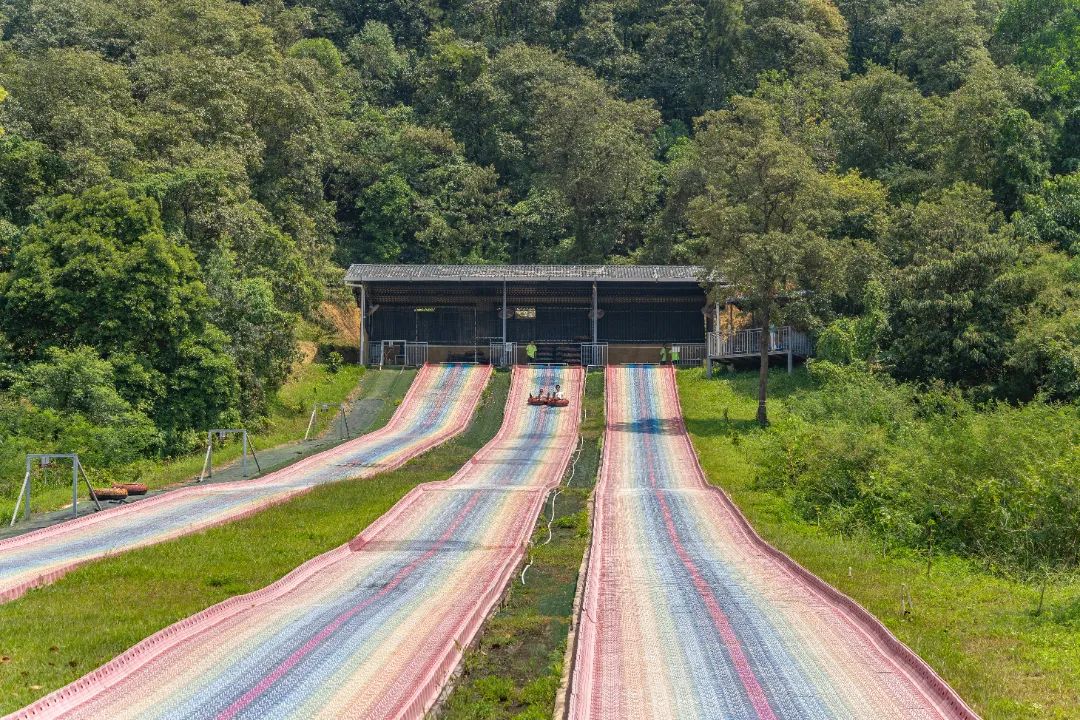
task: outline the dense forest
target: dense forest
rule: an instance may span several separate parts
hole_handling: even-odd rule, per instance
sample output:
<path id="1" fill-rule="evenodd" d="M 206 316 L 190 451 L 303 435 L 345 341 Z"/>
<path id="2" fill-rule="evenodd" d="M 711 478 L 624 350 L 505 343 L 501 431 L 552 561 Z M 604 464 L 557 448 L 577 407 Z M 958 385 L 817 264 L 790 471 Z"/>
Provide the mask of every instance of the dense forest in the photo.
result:
<path id="1" fill-rule="evenodd" d="M 341 267 L 351 262 L 701 262 L 725 274 L 775 322 L 794 322 L 817 333 L 824 358 L 882 369 L 901 380 L 956 385 L 973 401 L 1073 400 L 1080 391 L 1080 1 L 1068 0 L 539 0 L 1 0 L 0 192 L 0 442 L 81 432 L 116 460 L 190 448 L 196 428 L 257 419 L 295 361 L 297 334 L 324 321 L 319 309 L 342 298 Z"/>

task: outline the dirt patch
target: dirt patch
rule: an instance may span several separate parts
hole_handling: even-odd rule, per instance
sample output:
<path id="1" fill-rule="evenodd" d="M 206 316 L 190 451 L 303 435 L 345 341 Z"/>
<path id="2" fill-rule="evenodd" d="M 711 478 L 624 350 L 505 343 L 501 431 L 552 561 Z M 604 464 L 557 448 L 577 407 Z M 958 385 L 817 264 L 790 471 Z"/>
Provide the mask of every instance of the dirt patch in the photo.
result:
<path id="1" fill-rule="evenodd" d="M 324 325 L 333 331 L 336 340 L 344 344 L 351 344 L 359 336 L 360 326 L 359 309 L 353 304 L 341 305 L 330 302 L 324 302 L 320 305 L 319 312 L 320 318 L 324 320 Z"/>
<path id="2" fill-rule="evenodd" d="M 310 341 L 299 341 L 297 345 L 298 355 L 296 365 L 300 366 L 312 363 L 316 358 L 318 351 L 318 347 L 317 343 Z"/>

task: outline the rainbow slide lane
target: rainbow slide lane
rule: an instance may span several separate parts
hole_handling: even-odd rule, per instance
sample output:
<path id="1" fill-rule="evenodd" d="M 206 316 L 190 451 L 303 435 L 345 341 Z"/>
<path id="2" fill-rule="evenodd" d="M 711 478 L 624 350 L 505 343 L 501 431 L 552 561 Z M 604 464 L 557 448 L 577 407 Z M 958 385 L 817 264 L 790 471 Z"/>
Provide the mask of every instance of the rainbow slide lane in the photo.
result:
<path id="1" fill-rule="evenodd" d="M 418 486 L 353 541 L 314 559 L 265 589 L 226 601 L 157 633 L 101 668 L 9 718 L 198 719 L 311 718 L 420 719 L 434 703 L 467 646 L 499 598 L 522 557 L 545 497 L 561 481 L 576 445 L 583 374 L 579 368 L 515 369 L 503 425 L 497 435 L 449 480 Z M 560 383 L 573 402 L 570 408 L 528 407 L 525 401 L 530 388 Z"/>
<path id="2" fill-rule="evenodd" d="M 458 434 L 468 426 L 491 372 L 490 366 L 432 365 L 422 368 L 387 426 L 254 480 L 190 486 L 0 541 L 0 603 L 15 599 L 33 587 L 50 583 L 78 565 L 109 555 L 160 542 L 237 519 L 293 497 L 320 484 L 351 478 L 371 476 L 397 467 Z"/>
<path id="3" fill-rule="evenodd" d="M 837 719 L 910 720 L 976 717 L 948 685 L 864 609 L 761 540 L 723 491 L 708 485 L 685 430 L 672 369 L 627 366 L 607 369 L 607 427 L 597 496 L 591 557 L 585 584 L 567 715 L 574 720 L 658 719 Z"/>

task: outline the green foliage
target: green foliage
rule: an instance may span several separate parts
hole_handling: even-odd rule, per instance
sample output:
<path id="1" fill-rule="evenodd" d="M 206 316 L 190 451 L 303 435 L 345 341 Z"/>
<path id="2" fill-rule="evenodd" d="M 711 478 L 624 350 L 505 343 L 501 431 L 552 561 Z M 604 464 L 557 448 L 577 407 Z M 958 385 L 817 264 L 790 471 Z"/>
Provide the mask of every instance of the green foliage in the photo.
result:
<path id="1" fill-rule="evenodd" d="M 972 65 L 985 54 L 986 29 L 981 27 L 973 0 L 925 0 L 900 7 L 902 35 L 893 52 L 897 64 L 927 92 L 944 93 L 959 87 Z"/>
<path id="2" fill-rule="evenodd" d="M 28 366 L 13 389 L 15 393 L 25 397 L 39 408 L 82 414 L 92 421 L 106 424 L 131 411 L 131 405 L 116 392 L 113 366 L 99 358 L 92 348 L 83 346 L 70 351 L 52 347 L 46 351 L 46 361 L 32 364 Z"/>
<path id="3" fill-rule="evenodd" d="M 1022 208 L 1023 214 L 1014 221 L 1020 234 L 1032 242 L 1044 243 L 1075 255 L 1080 255 L 1080 171 L 1044 181 L 1038 191 L 1025 196 Z"/>
<path id="4" fill-rule="evenodd" d="M 46 204 L 25 232 L 2 290 L 3 315 L 0 326 L 23 359 L 43 358 L 50 347 L 86 344 L 118 366 L 117 384 L 122 396 L 136 407 L 145 408 L 161 429 L 173 433 L 193 427 L 209 427 L 234 407 L 236 395 L 236 367 L 223 351 L 228 338 L 205 318 L 212 305 L 192 254 L 166 237 L 156 203 L 146 197 L 130 197 L 123 189 L 93 188 L 77 196 L 62 195 Z"/>
<path id="5" fill-rule="evenodd" d="M 2 1 L 0 85 L 11 91 L 0 110 L 0 306 L 0 389 L 52 347 L 88 346 L 111 365 L 119 395 L 154 421 L 173 447 L 215 418 L 259 422 L 294 365 L 297 328 L 316 319 L 349 262 L 680 262 L 705 264 L 735 278 L 757 323 L 789 322 L 822 332 L 820 346 L 831 360 L 879 364 L 902 378 L 937 379 L 1010 400 L 1075 398 L 1076 333 L 1071 265 L 1054 252 L 1076 253 L 1075 170 L 1080 159 L 1076 0 L 911 0 L 637 0 L 536 3 L 462 0 L 191 2 L 160 0 Z M 142 241 L 89 242 L 54 217 L 66 203 L 98 204 L 102 187 L 158 209 Z M 888 302 L 870 311 L 863 290 L 884 286 Z M 67 295 L 68 273 L 99 289 Z M 108 311 L 102 323 L 88 311 L 100 304 Z"/>
<path id="6" fill-rule="evenodd" d="M 892 341 L 888 353 L 899 377 L 921 379 L 937 378 L 956 383 L 992 388 L 1002 380 L 1000 373 L 1012 335 L 1009 318 L 1014 309 L 1029 300 L 1029 294 L 1014 271 L 1020 252 L 1011 230 L 995 211 L 987 191 L 960 183 L 942 193 L 936 200 L 926 199 L 915 206 L 900 209 L 886 248 L 898 266 L 891 323 Z"/>
<path id="7" fill-rule="evenodd" d="M 327 369 L 331 374 L 335 374 L 340 371 L 343 361 L 343 357 L 340 352 L 333 351 L 329 353 L 327 360 Z"/>
<path id="8" fill-rule="evenodd" d="M 875 363 L 880 353 L 880 345 L 889 321 L 885 310 L 886 300 L 884 287 L 878 280 L 869 280 L 862 302 L 864 309 L 863 314 L 855 317 L 840 317 L 828 324 L 819 334 L 816 347 L 818 358 L 835 364 Z"/>
<path id="9" fill-rule="evenodd" d="M 689 203 L 690 218 L 708 242 L 708 267 L 719 277 L 727 278 L 747 309 L 753 311 L 761 328 L 798 317 L 808 309 L 804 291 L 827 293 L 842 275 L 839 256 L 825 235 L 834 222 L 832 186 L 827 176 L 817 171 L 809 154 L 785 137 L 771 107 L 758 99 L 743 99 L 732 110 L 708 114 L 698 131 L 706 193 Z M 762 333 L 758 421 L 765 425 L 768 352 L 767 333 Z"/>
<path id="10" fill-rule="evenodd" d="M 819 388 L 786 401 L 787 414 L 774 424 L 764 444 L 760 483 L 785 494 L 802 515 L 841 532 L 869 531 L 892 544 L 917 549 L 929 546 L 986 560 L 1005 570 L 1031 572 L 1047 566 L 1075 566 L 1080 563 L 1080 454 L 1080 412 L 1076 406 L 1057 407 L 1036 402 L 1023 407 L 994 404 L 978 409 L 956 393 L 937 386 L 924 390 L 894 383 L 861 370 L 818 362 L 813 365 Z"/>

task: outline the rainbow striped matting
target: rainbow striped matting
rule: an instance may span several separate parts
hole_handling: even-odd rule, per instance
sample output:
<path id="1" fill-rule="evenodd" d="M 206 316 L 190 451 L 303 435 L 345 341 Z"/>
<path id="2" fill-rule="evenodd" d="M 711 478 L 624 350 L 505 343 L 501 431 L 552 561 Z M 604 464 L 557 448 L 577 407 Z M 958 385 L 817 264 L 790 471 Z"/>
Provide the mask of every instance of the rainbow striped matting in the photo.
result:
<path id="1" fill-rule="evenodd" d="M 837 719 L 912 720 L 977 717 L 946 683 L 865 610 L 760 539 L 724 492 L 708 485 L 685 430 L 672 369 L 630 366 L 607 369 L 607 426 L 597 498 L 590 564 L 587 572 L 568 710 L 572 720 L 671 719 Z"/>
<path id="2" fill-rule="evenodd" d="M 17 598 L 31 588 L 52 582 L 73 568 L 94 559 L 159 542 L 232 521 L 288 499 L 321 484 L 350 478 L 365 477 L 393 469 L 466 429 L 491 372 L 489 366 L 435 365 L 423 367 L 387 426 L 257 479 L 216 484 L 194 485 L 0 541 L 0 603 Z"/>
<path id="3" fill-rule="evenodd" d="M 161 631 L 99 669 L 16 714 L 11 718 L 186 718 L 312 718 L 419 719 L 430 708 L 519 563 L 546 495 L 563 477 L 578 439 L 582 370 L 565 368 L 516 369 L 500 433 L 449 480 L 418 486 L 353 541 L 312 560 L 263 590 L 230 599 Z M 525 402 L 530 388 L 561 383 L 573 402 L 569 408 L 528 407 Z"/>

